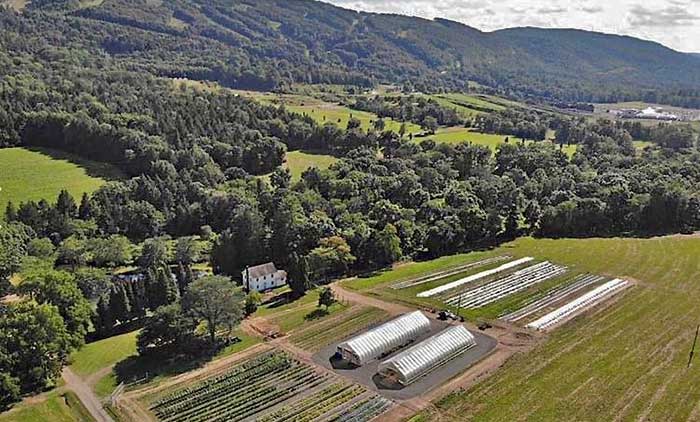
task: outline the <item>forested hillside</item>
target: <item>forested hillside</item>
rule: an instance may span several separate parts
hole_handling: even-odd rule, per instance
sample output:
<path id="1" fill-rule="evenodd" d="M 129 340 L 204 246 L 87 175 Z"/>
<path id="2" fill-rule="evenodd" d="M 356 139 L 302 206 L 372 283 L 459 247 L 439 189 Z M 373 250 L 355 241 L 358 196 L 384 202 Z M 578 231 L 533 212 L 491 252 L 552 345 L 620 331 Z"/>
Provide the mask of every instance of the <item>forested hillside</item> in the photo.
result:
<path id="1" fill-rule="evenodd" d="M 697 57 L 673 51 L 658 44 L 631 38 L 574 30 L 551 30 L 523 28 L 485 33 L 458 23 L 440 19 L 432 20 L 401 16 L 354 12 L 311 0 L 179 0 L 164 2 L 151 2 L 144 0 L 106 0 L 102 2 L 85 2 L 78 0 L 41 0 L 30 3 L 25 13 L 35 24 L 53 33 L 52 45 L 60 40 L 79 43 L 99 53 L 109 55 L 133 69 L 145 70 L 157 75 L 215 80 L 232 87 L 275 90 L 294 82 L 369 85 L 379 82 L 399 83 L 421 91 L 462 90 L 470 79 L 507 95 L 587 101 L 643 100 L 685 106 L 700 106 L 700 64 Z M 75 39 L 75 31 L 81 31 L 82 36 Z"/>

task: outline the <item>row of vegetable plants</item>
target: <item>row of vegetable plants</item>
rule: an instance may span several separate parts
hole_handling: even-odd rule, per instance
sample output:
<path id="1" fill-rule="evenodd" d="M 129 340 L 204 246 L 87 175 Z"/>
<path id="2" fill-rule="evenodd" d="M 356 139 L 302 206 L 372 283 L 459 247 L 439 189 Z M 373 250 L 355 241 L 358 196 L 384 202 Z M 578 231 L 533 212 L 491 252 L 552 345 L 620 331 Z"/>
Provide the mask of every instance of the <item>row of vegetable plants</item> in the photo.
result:
<path id="1" fill-rule="evenodd" d="M 330 421 L 332 422 L 367 422 L 382 414 L 390 408 L 392 404 L 391 401 L 378 395 L 375 395 L 359 402 L 342 413 L 335 418 Z"/>
<path id="2" fill-rule="evenodd" d="M 158 400 L 151 405 L 151 409 L 159 420 L 166 422 L 233 421 L 245 419 L 262 413 L 278 404 L 327 382 L 328 375 L 318 373 L 308 366 L 281 352 L 271 352 L 259 356 L 238 365 L 227 373 L 199 382 L 191 387 L 179 390 Z"/>
<path id="3" fill-rule="evenodd" d="M 324 347 L 353 333 L 361 331 L 387 318 L 388 314 L 383 310 L 372 307 L 363 307 L 353 311 L 343 318 L 316 325 L 311 328 L 292 336 L 290 339 L 296 345 L 306 350 L 313 351 L 318 351 Z"/>
<path id="4" fill-rule="evenodd" d="M 192 401 L 205 401 L 208 397 L 227 390 L 234 390 L 246 383 L 252 378 L 257 377 L 263 377 L 268 374 L 292 367 L 292 361 L 284 355 L 278 354 L 267 354 L 243 363 L 226 373 L 206 380 L 191 387 L 182 389 L 162 398 L 154 403 L 151 408 L 156 411 L 161 411 L 166 412 L 172 407 L 177 407 Z"/>
<path id="5" fill-rule="evenodd" d="M 294 402 L 266 416 L 256 419 L 260 422 L 279 422 L 290 421 L 299 422 L 315 420 L 331 412 L 350 401 L 361 394 L 365 393 L 365 389 L 357 385 L 342 383 L 335 383 L 320 391 L 312 394 L 304 399 Z"/>

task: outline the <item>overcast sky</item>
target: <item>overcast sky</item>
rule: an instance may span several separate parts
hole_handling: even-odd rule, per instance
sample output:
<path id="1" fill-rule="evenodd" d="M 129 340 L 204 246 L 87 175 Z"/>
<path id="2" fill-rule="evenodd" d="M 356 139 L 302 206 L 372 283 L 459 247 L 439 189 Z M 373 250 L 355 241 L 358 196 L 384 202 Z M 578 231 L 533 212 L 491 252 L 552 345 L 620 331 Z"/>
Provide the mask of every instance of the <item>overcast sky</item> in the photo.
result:
<path id="1" fill-rule="evenodd" d="M 517 26 L 529 26 L 585 29 L 633 36 L 656 41 L 681 51 L 700 52 L 700 0 L 504 0 L 323 0 L 343 7 L 373 12 L 388 12 L 419 16 L 427 18 L 440 17 L 455 20 L 486 31 Z"/>

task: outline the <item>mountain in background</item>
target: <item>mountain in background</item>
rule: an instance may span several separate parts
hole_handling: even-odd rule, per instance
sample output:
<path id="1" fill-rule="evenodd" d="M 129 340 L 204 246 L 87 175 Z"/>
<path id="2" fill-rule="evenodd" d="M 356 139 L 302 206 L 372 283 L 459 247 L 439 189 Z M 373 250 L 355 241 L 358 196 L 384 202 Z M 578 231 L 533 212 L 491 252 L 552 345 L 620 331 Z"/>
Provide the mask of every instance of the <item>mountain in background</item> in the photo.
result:
<path id="1" fill-rule="evenodd" d="M 292 83 L 329 83 L 371 86 L 377 83 L 403 84 L 420 91 L 463 90 L 473 81 L 505 95 L 579 101 L 602 101 L 639 100 L 700 107 L 700 56 L 677 52 L 656 43 L 623 36 L 610 35 L 579 30 L 516 28 L 487 33 L 453 21 L 351 11 L 328 4 L 310 0 L 175 0 L 164 2 L 141 0 L 106 0 L 100 3 L 75 0 L 33 0 L 23 16 L 51 35 L 31 34 L 55 45 L 76 45 L 114 58 L 129 68 L 149 71 L 161 76 L 215 80 L 232 87 L 267 90 L 279 88 Z M 30 33 L 33 29 L 17 26 L 19 32 Z"/>

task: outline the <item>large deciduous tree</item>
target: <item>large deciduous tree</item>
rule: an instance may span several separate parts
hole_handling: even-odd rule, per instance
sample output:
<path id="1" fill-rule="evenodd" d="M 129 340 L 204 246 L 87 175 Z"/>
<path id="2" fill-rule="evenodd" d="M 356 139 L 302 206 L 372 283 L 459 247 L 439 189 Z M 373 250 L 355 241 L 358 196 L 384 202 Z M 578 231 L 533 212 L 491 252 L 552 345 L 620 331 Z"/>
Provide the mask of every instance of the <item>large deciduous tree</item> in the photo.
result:
<path id="1" fill-rule="evenodd" d="M 53 383 L 60 374 L 62 367 L 73 348 L 74 340 L 65 325 L 58 308 L 49 304 L 39 304 L 32 300 L 27 300 L 4 307 L 0 306 L 0 410 L 18 399 L 18 392 L 25 393 L 40 391 Z"/>
<path id="2" fill-rule="evenodd" d="M 229 278 L 221 276 L 206 276 L 190 284 L 189 288 L 182 301 L 183 308 L 195 318 L 206 323 L 210 342 L 215 345 L 217 331 L 224 329 L 230 332 L 241 320 L 243 316 L 244 296 L 240 290 L 233 284 Z"/>

